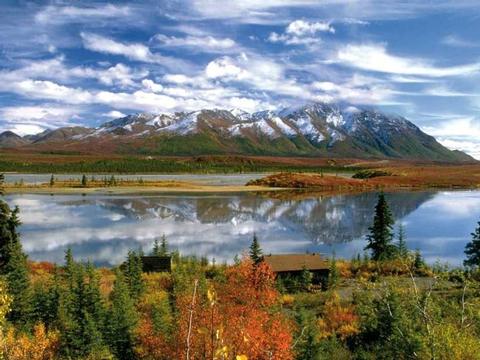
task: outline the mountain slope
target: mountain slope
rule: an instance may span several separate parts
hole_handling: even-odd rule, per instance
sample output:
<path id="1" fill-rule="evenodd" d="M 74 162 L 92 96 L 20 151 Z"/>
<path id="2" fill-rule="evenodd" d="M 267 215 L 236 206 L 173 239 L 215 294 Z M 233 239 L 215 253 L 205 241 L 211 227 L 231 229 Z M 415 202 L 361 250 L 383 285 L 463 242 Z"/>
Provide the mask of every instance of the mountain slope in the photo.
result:
<path id="1" fill-rule="evenodd" d="M 249 114 L 238 109 L 228 110 L 215 109 L 167 114 L 135 114 L 107 122 L 95 129 L 77 127 L 56 129 L 24 140 L 34 149 L 56 149 L 94 152 L 98 151 L 131 154 L 185 155 L 224 154 L 326 156 L 372 157 L 379 158 L 383 157 L 445 161 L 473 161 L 471 157 L 461 152 L 447 149 L 430 136 L 424 133 L 414 124 L 402 117 L 389 115 L 373 110 L 353 108 L 321 103 L 315 103 L 278 112 L 266 111 Z"/>
<path id="2" fill-rule="evenodd" d="M 9 147 L 7 148 L 22 146 L 28 144 L 28 141 L 11 131 L 5 131 L 0 134 L 0 148 L 5 147 Z"/>

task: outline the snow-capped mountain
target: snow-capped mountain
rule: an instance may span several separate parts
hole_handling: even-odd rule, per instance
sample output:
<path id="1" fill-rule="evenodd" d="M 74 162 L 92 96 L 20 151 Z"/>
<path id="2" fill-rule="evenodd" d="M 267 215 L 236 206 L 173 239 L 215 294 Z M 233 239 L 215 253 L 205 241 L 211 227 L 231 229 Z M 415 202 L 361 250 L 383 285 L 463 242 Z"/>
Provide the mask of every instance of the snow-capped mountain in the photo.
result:
<path id="1" fill-rule="evenodd" d="M 314 103 L 302 106 L 275 111 L 263 111 L 250 114 L 239 109 L 224 110 L 218 109 L 162 114 L 138 113 L 107 122 L 96 128 L 73 127 L 57 129 L 24 139 L 28 146 L 69 148 L 88 151 L 105 148 L 109 151 L 116 151 L 121 147 L 129 151 L 165 155 L 232 154 L 292 155 L 315 156 L 322 155 L 364 157 L 389 157 L 455 161 L 472 159 L 462 152 L 448 150 L 405 118 L 376 111 L 348 106 L 342 107 L 334 104 Z"/>

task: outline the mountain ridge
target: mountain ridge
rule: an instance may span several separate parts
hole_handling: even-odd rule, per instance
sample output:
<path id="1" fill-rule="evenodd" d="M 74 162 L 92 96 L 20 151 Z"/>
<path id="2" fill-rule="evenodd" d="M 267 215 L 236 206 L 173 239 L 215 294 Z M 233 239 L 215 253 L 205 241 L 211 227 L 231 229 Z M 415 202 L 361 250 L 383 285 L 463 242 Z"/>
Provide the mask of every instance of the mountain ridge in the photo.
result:
<path id="1" fill-rule="evenodd" d="M 393 158 L 441 161 L 474 161 L 472 157 L 462 152 L 449 150 L 404 117 L 388 114 L 375 110 L 321 103 L 313 103 L 275 111 L 268 110 L 251 113 L 238 109 L 204 109 L 195 111 L 158 114 L 148 113 L 137 113 L 108 121 L 95 128 L 76 126 L 55 129 L 33 136 L 21 137 L 11 132 L 6 136 L 0 133 L 0 147 L 19 147 L 43 151 L 49 149 L 93 152 L 98 151 L 126 154 L 184 155 L 214 155 L 221 154 L 303 156 L 325 156 L 371 158 Z M 12 134 L 18 137 L 12 142 Z M 3 137 L 11 141 L 2 141 Z"/>

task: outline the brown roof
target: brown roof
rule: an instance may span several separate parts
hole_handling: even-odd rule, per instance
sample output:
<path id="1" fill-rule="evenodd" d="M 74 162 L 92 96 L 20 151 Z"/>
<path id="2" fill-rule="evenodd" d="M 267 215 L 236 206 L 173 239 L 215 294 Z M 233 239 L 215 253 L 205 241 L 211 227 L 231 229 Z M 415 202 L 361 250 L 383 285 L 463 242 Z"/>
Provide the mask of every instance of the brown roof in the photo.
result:
<path id="1" fill-rule="evenodd" d="M 308 253 L 304 254 L 295 254 L 273 255 L 264 255 L 264 261 L 269 264 L 274 272 L 278 272 L 299 271 L 305 268 L 312 271 L 315 270 L 322 270 L 329 269 L 329 264 L 328 260 L 324 258 L 319 254 L 311 253 L 311 254 Z"/>

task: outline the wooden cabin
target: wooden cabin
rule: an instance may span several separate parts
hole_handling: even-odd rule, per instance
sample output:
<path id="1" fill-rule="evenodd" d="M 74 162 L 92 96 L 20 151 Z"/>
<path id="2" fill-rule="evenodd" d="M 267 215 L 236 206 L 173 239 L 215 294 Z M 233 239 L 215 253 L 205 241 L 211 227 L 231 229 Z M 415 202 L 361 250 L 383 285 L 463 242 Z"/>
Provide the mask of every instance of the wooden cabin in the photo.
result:
<path id="1" fill-rule="evenodd" d="M 171 256 L 142 256 L 141 258 L 142 264 L 142 268 L 143 272 L 171 272 L 171 266 L 172 260 Z"/>
<path id="2" fill-rule="evenodd" d="M 312 273 L 313 277 L 312 283 L 317 284 L 322 284 L 328 277 L 330 264 L 328 259 L 324 258 L 321 254 L 315 253 L 307 253 L 303 254 L 284 254 L 274 255 L 270 254 L 264 256 L 264 261 L 269 264 L 273 272 L 279 277 L 292 277 L 299 276 L 305 268 Z"/>

